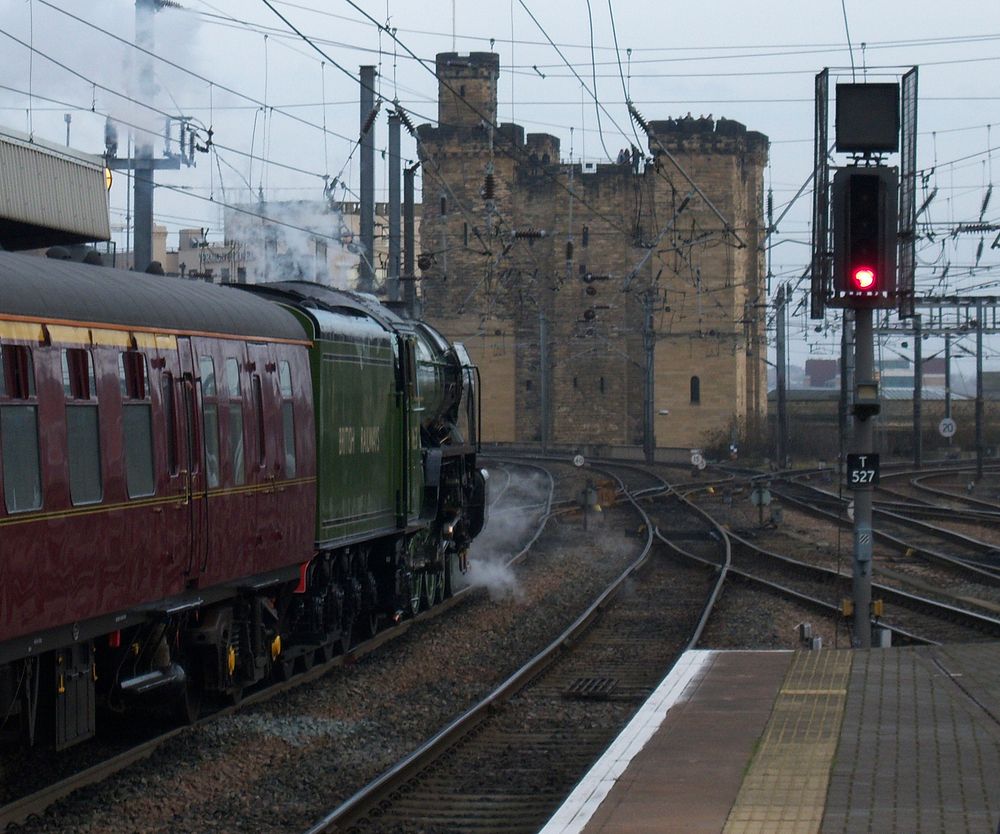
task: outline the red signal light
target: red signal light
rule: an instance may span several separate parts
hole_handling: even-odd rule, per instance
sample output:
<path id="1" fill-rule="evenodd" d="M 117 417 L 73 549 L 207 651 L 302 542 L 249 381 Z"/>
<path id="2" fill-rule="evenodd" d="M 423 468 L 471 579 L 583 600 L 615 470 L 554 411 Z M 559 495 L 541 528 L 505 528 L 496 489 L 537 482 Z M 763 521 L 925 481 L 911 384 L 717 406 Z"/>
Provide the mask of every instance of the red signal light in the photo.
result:
<path id="1" fill-rule="evenodd" d="M 851 273 L 851 278 L 854 289 L 861 291 L 869 291 L 875 289 L 876 274 L 873 268 L 866 266 L 861 266 L 853 269 Z"/>

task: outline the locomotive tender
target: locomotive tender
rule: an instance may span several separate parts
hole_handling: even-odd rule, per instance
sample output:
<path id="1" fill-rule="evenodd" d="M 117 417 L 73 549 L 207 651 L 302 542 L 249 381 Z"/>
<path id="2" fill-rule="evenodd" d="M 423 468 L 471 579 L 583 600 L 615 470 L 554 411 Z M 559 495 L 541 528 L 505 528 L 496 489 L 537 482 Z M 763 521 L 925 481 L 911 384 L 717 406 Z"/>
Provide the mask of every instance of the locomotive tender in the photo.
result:
<path id="1" fill-rule="evenodd" d="M 166 701 L 188 720 L 198 714 L 202 693 L 238 700 L 245 686 L 327 659 L 390 620 L 414 613 L 450 595 L 452 575 L 485 522 L 485 474 L 478 469 L 478 376 L 466 352 L 421 322 L 404 320 L 372 299 L 304 281 L 238 289 L 0 252 L 0 733 L 61 748 L 94 735 L 97 702 L 116 708 L 150 697 Z"/>

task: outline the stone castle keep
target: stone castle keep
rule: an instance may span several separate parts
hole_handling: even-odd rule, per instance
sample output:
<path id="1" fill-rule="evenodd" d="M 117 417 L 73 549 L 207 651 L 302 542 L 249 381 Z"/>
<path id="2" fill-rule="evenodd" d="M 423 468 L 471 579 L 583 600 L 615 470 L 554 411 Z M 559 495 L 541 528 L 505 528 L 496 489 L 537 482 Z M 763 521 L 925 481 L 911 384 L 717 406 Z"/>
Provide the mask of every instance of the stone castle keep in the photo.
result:
<path id="1" fill-rule="evenodd" d="M 543 442 L 547 444 L 691 448 L 729 437 L 734 426 L 754 430 L 766 415 L 763 171 L 767 158 L 767 138 L 729 119 L 695 118 L 649 122 L 648 148 L 624 147 L 613 164 L 562 163 L 559 139 L 548 134 L 528 134 L 517 124 L 496 125 L 499 57 L 494 53 L 438 54 L 438 124 L 419 127 L 423 183 L 420 264 L 425 317 L 450 337 L 464 341 L 481 370 L 483 382 L 483 437 L 488 442 Z"/>

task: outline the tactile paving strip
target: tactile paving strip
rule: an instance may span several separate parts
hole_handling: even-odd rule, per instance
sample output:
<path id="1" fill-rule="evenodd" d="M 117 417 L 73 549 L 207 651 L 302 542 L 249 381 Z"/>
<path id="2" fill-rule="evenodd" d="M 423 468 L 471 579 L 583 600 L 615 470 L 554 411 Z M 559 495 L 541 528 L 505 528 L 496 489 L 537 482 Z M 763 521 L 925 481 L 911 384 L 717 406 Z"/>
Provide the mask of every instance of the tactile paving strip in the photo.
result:
<path id="1" fill-rule="evenodd" d="M 812 834 L 819 832 L 823 817 L 831 768 L 836 751 L 847 697 L 847 687 L 851 669 L 852 652 L 844 651 L 798 652 L 788 671 L 765 730 L 725 826 L 724 834 Z"/>

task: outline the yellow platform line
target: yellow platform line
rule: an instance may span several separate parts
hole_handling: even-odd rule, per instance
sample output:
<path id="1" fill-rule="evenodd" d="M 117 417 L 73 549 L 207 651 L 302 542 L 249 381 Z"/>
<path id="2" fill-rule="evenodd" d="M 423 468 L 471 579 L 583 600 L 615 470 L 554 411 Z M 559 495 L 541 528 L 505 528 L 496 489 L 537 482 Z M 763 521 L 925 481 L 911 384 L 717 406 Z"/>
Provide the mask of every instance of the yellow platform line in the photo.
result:
<path id="1" fill-rule="evenodd" d="M 830 775 L 844 712 L 852 655 L 849 650 L 828 650 L 815 652 L 798 652 L 793 660 L 774 705 L 773 711 L 750 764 L 724 829 L 724 834 L 814 834 L 820 831 Z"/>

